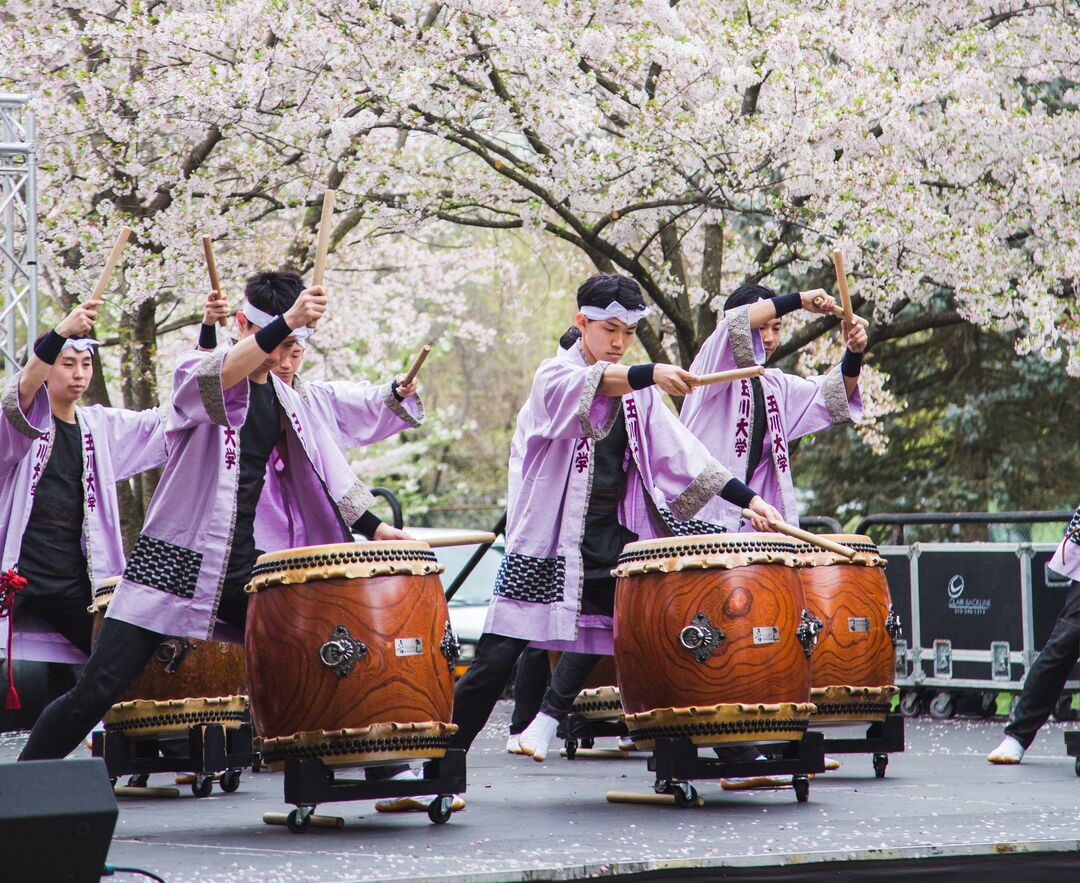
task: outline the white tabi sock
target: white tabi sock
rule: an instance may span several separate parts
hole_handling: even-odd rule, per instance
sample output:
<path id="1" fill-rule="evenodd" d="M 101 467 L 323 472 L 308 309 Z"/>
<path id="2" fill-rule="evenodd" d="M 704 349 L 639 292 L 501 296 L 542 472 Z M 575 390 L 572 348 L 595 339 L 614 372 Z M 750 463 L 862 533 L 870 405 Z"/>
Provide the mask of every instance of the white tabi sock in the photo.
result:
<path id="1" fill-rule="evenodd" d="M 534 760 L 539 762 L 544 760 L 551 743 L 555 737 L 559 721 L 541 711 L 521 734 L 519 738 L 519 742 L 522 752 L 532 756 Z"/>
<path id="2" fill-rule="evenodd" d="M 1024 747 L 1013 737 L 1007 735 L 999 745 L 988 755 L 987 759 L 990 763 L 997 764 L 1016 764 L 1020 763 L 1025 753 Z"/>

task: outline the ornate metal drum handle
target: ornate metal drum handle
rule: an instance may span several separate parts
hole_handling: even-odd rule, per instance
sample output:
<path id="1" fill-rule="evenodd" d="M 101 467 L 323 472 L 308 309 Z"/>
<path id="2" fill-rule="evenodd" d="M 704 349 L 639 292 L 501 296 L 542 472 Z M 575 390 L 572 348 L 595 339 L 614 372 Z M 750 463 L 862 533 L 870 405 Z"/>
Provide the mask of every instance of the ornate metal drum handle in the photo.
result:
<path id="1" fill-rule="evenodd" d="M 155 651 L 155 658 L 164 664 L 165 672 L 170 675 L 176 673 L 184 659 L 195 646 L 184 638 L 171 638 L 162 642 Z"/>
<path id="2" fill-rule="evenodd" d="M 323 665 L 331 669 L 339 678 L 343 678 L 351 673 L 356 663 L 368 653 L 368 647 L 362 642 L 353 638 L 345 626 L 339 625 L 334 628 L 328 641 L 321 645 L 318 651 L 319 658 Z"/>
<path id="3" fill-rule="evenodd" d="M 902 625 L 900 617 L 895 610 L 894 606 L 890 604 L 888 613 L 885 624 L 885 628 L 895 646 L 902 634 Z"/>
<path id="4" fill-rule="evenodd" d="M 440 642 L 440 650 L 442 654 L 447 660 L 451 674 L 453 674 L 455 666 L 460 654 L 460 643 L 453 631 L 449 619 L 445 625 L 444 634 Z"/>
<path id="5" fill-rule="evenodd" d="M 796 632 L 797 638 L 804 650 L 805 655 L 809 658 L 813 648 L 816 644 L 820 633 L 824 627 L 824 623 L 809 611 L 804 609 L 802 613 L 801 621 Z"/>
<path id="6" fill-rule="evenodd" d="M 682 647 L 690 651 L 699 662 L 705 662 L 726 637 L 723 631 L 715 627 L 704 613 L 699 611 L 693 618 L 690 623 L 679 632 L 678 640 Z"/>

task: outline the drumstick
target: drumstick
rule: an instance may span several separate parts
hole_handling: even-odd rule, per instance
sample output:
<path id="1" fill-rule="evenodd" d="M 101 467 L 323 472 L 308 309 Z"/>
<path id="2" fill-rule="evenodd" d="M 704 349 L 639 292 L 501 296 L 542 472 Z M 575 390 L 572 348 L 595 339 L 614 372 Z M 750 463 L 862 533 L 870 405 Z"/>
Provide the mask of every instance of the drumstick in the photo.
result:
<path id="1" fill-rule="evenodd" d="M 312 827 L 333 828 L 343 828 L 345 824 L 345 820 L 341 817 L 315 815 L 313 814 L 309 816 L 309 823 Z M 265 812 L 262 817 L 263 823 L 269 825 L 287 825 L 288 816 L 284 813 Z"/>
<path id="2" fill-rule="evenodd" d="M 824 538 L 781 521 L 769 520 L 769 525 L 776 531 L 843 556 L 852 560 L 856 554 L 855 550 L 849 547 Z M 744 519 L 751 520 L 754 513 L 748 509 L 742 509 L 742 515 Z"/>
<path id="3" fill-rule="evenodd" d="M 765 371 L 764 367 L 759 365 L 754 366 L 724 371 L 703 375 L 693 384 L 696 387 L 760 376 L 764 375 Z"/>
<path id="4" fill-rule="evenodd" d="M 869 322 L 861 316 L 853 314 L 853 319 L 856 324 L 860 324 L 865 327 L 869 327 Z M 843 308 L 839 305 L 834 305 L 832 311 L 835 316 L 842 318 L 844 317 Z M 813 304 L 819 307 L 824 303 L 824 298 L 821 294 L 814 298 Z"/>
<path id="5" fill-rule="evenodd" d="M 336 190 L 328 190 L 324 192 L 317 242 L 315 262 L 313 272 L 313 286 L 322 286 L 326 259 L 328 249 L 332 223 L 332 217 L 336 193 Z M 313 329 L 317 326 L 317 319 L 309 323 L 309 327 Z"/>
<path id="6" fill-rule="evenodd" d="M 401 385 L 407 385 L 412 383 L 429 354 L 431 350 L 431 345 L 424 345 L 414 360 L 409 370 L 405 376 Z"/>
<path id="7" fill-rule="evenodd" d="M 213 249 L 212 238 L 205 234 L 202 238 L 202 243 L 211 287 L 221 298 L 221 288 Z M 224 316 L 218 319 L 218 324 L 224 328 L 227 324 L 227 320 Z"/>
<path id="8" fill-rule="evenodd" d="M 843 318 L 850 329 L 854 321 L 854 317 L 848 287 L 842 251 L 834 248 L 832 255 L 836 276 L 837 286 L 840 294 L 843 311 Z"/>
<path id="9" fill-rule="evenodd" d="M 428 538 L 422 541 L 432 548 L 438 548 L 463 545 L 476 545 L 491 544 L 495 542 L 497 538 L 495 534 L 489 532 L 477 531 L 464 532 Z"/>
<path id="10" fill-rule="evenodd" d="M 94 288 L 90 300 L 99 302 L 118 263 L 124 248 L 132 231 L 130 227 L 123 225 L 110 254 Z"/>

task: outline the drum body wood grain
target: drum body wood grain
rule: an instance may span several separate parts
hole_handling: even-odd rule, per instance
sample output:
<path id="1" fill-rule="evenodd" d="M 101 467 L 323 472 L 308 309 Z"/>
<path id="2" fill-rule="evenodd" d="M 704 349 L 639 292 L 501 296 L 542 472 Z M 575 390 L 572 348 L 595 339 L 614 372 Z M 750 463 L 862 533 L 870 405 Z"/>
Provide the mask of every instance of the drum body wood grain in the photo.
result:
<path id="1" fill-rule="evenodd" d="M 252 714 L 268 763 L 279 764 L 288 756 L 318 756 L 326 763 L 342 765 L 386 762 L 400 758 L 441 756 L 449 739 L 453 692 L 452 672 L 457 646 L 452 632 L 434 555 L 423 542 L 323 545 L 260 557 L 254 571 L 246 634 Z"/>
<path id="2" fill-rule="evenodd" d="M 808 609 L 823 622 L 813 660 L 813 700 L 818 707 L 812 722 L 880 719 L 887 712 L 895 687 L 895 640 L 899 633 L 899 624 L 894 613 L 884 571 L 885 562 L 869 537 L 858 535 L 825 535 L 829 539 L 856 549 L 857 554 L 853 561 L 809 545 L 799 545 L 800 577 Z"/>
<path id="3" fill-rule="evenodd" d="M 752 725 L 741 730 L 728 719 L 753 718 L 750 707 L 784 707 L 779 726 L 793 731 L 783 738 L 797 738 L 805 728 L 810 690 L 812 629 L 804 620 L 804 600 L 796 566 L 795 543 L 773 534 L 730 534 L 672 538 L 628 544 L 620 561 L 616 596 L 614 646 L 619 689 L 633 737 L 635 728 L 631 717 L 668 709 L 665 720 L 639 730 L 674 732 L 682 726 L 674 717 L 704 717 L 711 721 L 713 742 L 745 740 Z M 636 743 L 648 742 L 635 736 Z"/>
<path id="4" fill-rule="evenodd" d="M 120 730 L 133 736 L 159 736 L 167 733 L 185 731 L 189 726 L 204 723 L 237 727 L 247 719 L 246 671 L 244 649 L 240 644 L 215 641 L 200 641 L 176 637 L 166 637 L 146 666 L 104 718 L 107 730 Z M 95 620 L 93 632 L 95 639 L 112 597 L 116 579 L 100 586 L 95 593 L 93 608 Z"/>

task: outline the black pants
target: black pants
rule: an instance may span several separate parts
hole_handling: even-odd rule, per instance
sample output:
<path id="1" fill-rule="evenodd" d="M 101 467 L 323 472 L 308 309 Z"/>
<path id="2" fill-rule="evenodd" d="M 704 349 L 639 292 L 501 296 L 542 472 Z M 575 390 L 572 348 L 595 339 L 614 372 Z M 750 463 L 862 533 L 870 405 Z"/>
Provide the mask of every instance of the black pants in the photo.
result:
<path id="1" fill-rule="evenodd" d="M 515 735 L 521 733 L 528 725 L 539 711 L 551 676 L 548 651 L 530 647 L 519 656 L 513 689 L 514 707 L 509 729 L 510 734 Z"/>
<path id="2" fill-rule="evenodd" d="M 18 760 L 56 759 L 64 757 L 75 749 L 144 668 L 166 636 L 117 619 L 105 618 L 89 659 L 74 687 L 51 703 L 39 717 Z M 243 583 L 237 581 L 224 585 L 217 615 L 228 624 L 243 630 L 245 625 L 248 596 L 243 590 Z M 404 763 L 365 770 L 367 777 L 374 780 L 389 778 L 409 767 Z"/>
<path id="3" fill-rule="evenodd" d="M 15 622 L 17 623 L 20 612 L 31 614 L 44 621 L 48 626 L 86 654 L 90 655 L 93 618 L 88 611 L 88 596 L 72 597 L 54 597 L 19 594 L 15 595 Z"/>
<path id="4" fill-rule="evenodd" d="M 1080 654 L 1080 582 L 1073 581 L 1067 593 L 1063 609 L 1044 647 L 1035 660 L 1028 674 L 1014 713 L 1014 720 L 1005 727 L 1005 734 L 1015 738 L 1026 750 L 1033 741 L 1040 727 L 1047 721 Z"/>

